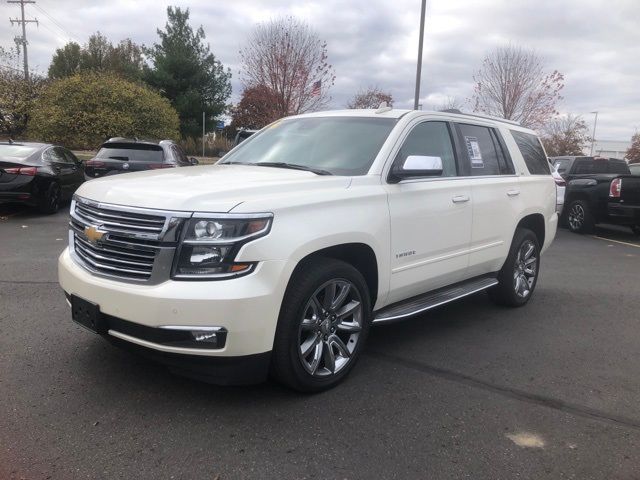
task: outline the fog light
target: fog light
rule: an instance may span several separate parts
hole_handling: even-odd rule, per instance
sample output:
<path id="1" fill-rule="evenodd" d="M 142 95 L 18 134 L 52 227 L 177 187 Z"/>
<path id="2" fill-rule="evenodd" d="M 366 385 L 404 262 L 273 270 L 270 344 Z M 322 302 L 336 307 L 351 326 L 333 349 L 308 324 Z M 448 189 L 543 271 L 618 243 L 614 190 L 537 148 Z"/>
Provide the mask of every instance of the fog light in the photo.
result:
<path id="1" fill-rule="evenodd" d="M 195 330 L 191 332 L 193 339 L 197 342 L 215 344 L 217 344 L 217 333 L 210 331 L 201 331 Z"/>

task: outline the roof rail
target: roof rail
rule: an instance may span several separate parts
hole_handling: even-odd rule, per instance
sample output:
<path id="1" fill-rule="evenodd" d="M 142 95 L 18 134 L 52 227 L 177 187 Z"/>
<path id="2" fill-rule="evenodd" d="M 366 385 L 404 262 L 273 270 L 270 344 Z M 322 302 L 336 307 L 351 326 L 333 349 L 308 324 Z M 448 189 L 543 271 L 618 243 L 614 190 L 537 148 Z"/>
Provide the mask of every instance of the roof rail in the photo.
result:
<path id="1" fill-rule="evenodd" d="M 450 113 L 479 118 L 487 119 L 491 120 L 510 124 L 518 126 L 521 126 L 519 122 L 498 117 L 475 113 L 469 113 L 463 112 L 458 109 L 446 109 L 441 111 L 445 113 Z"/>

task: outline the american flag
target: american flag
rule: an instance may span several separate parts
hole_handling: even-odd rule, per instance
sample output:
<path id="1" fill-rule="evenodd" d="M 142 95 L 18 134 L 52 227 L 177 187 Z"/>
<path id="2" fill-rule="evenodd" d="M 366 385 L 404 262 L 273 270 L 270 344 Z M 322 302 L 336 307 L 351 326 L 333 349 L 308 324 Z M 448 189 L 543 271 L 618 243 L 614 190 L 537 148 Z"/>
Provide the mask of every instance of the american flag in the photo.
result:
<path id="1" fill-rule="evenodd" d="M 313 96 L 319 96 L 321 92 L 321 80 L 317 80 L 319 81 L 314 82 L 310 95 Z"/>

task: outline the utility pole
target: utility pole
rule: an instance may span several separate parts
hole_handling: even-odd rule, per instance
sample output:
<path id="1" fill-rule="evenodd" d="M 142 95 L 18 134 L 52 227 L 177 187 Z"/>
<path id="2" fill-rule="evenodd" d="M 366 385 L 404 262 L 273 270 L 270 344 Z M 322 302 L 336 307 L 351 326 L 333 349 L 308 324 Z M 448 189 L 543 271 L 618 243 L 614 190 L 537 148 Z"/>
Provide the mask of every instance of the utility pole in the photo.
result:
<path id="1" fill-rule="evenodd" d="M 29 81 L 28 61 L 27 48 L 26 25 L 28 23 L 34 23 L 38 24 L 38 19 L 25 19 L 24 4 L 35 4 L 36 0 L 7 0 L 7 3 L 12 4 L 20 4 L 21 10 L 21 19 L 17 19 L 10 18 L 11 24 L 21 24 L 22 28 L 22 37 L 16 37 L 16 43 L 21 43 L 23 47 L 23 55 L 25 80 Z"/>
<path id="2" fill-rule="evenodd" d="M 421 80 L 422 58 L 423 50 L 424 28 L 425 18 L 426 4 L 426 0 L 422 0 L 421 14 L 419 39 L 418 54 L 416 77 L 415 93 L 414 104 L 414 110 L 418 110 L 419 106 L 420 84 Z"/>
<path id="3" fill-rule="evenodd" d="M 594 147 L 596 130 L 598 115 L 598 111 L 592 111 L 594 112 L 589 112 L 595 114 L 595 118 L 593 130 L 591 146 L 590 156 L 593 156 L 593 151 Z"/>

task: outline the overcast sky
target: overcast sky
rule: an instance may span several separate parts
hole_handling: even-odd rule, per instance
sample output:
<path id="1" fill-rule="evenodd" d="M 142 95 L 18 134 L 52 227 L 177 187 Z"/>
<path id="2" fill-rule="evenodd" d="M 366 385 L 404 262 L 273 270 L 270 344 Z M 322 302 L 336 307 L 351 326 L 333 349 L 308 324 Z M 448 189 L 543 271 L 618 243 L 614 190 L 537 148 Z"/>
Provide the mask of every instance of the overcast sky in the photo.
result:
<path id="1" fill-rule="evenodd" d="M 485 53 L 492 48 L 510 43 L 532 48 L 545 58 L 549 71 L 556 69 L 566 76 L 560 111 L 582 115 L 592 125 L 594 109 L 599 111 L 597 139 L 627 140 L 640 126 L 640 0 L 428 0 L 421 102 L 427 108 L 440 105 L 448 96 L 465 102 L 472 95 L 472 76 L 479 67 Z M 90 34 L 98 29 L 115 43 L 128 36 L 138 43 L 151 44 L 157 39 L 156 28 L 166 23 L 166 5 L 189 7 L 193 26 L 202 25 L 213 52 L 233 73 L 233 101 L 237 101 L 243 85 L 239 76 L 239 50 L 254 24 L 277 16 L 291 14 L 308 21 L 327 42 L 330 62 L 334 65 L 337 79 L 332 89 L 332 108 L 343 108 L 350 96 L 360 88 L 373 84 L 392 93 L 397 108 L 410 108 L 413 103 L 420 0 L 261 0 L 202 0 L 165 2 L 152 0 L 37 0 L 36 5 L 26 5 L 27 18 L 37 18 L 41 25 L 28 24 L 29 64 L 44 74 L 56 49 L 72 39 L 84 44 Z M 1 1 L 0 10 L 0 47 L 12 47 L 19 28 L 10 24 L 9 18 L 19 16 L 19 6 Z"/>

